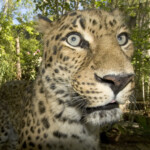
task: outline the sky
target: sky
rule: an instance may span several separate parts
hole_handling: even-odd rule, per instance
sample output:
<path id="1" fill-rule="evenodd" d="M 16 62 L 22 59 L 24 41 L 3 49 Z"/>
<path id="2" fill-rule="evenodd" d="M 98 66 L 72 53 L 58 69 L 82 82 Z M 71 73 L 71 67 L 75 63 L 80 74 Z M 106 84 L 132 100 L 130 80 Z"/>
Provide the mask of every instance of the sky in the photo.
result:
<path id="1" fill-rule="evenodd" d="M 32 9 L 34 9 L 29 6 L 29 8 L 25 8 L 25 7 L 20 8 L 15 12 L 19 12 L 21 15 L 22 17 L 25 13 L 26 14 Z M 0 13 L 2 10 L 2 8 L 4 4 L 4 0 L 0 0 Z M 18 16 L 14 16 L 13 21 L 14 24 L 19 24 L 18 20 L 15 18 Z M 32 16 L 31 19 L 33 19 Z"/>
<path id="2" fill-rule="evenodd" d="M 0 10 L 1 12 L 2 5 L 2 1 L 0 1 Z"/>

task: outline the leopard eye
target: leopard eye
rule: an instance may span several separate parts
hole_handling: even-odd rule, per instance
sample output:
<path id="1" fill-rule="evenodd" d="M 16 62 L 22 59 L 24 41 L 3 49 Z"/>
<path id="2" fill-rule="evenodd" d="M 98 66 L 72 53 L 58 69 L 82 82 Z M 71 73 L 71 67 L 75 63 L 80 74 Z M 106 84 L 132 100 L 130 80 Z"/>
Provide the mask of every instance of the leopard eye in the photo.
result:
<path id="1" fill-rule="evenodd" d="M 81 40 L 81 36 L 78 34 L 76 33 L 72 33 L 68 35 L 67 38 L 67 43 L 70 44 L 70 45 L 75 47 L 80 45 Z"/>
<path id="2" fill-rule="evenodd" d="M 118 44 L 121 46 L 123 46 L 127 44 L 128 42 L 128 38 L 129 40 L 128 34 L 124 32 L 125 33 L 122 33 L 117 36 Z"/>

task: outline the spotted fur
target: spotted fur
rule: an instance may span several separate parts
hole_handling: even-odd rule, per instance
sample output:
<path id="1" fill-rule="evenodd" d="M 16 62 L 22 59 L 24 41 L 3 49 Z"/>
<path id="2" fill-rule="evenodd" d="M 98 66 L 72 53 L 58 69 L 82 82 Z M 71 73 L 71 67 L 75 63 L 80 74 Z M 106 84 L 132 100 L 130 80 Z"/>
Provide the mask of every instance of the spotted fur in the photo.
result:
<path id="1" fill-rule="evenodd" d="M 40 72 L 35 81 L 28 95 L 23 103 L 23 109 L 19 110 L 20 117 L 17 118 L 19 121 L 18 125 L 13 126 L 12 128 L 16 134 L 19 143 L 16 149 L 23 150 L 99 150 L 99 127 L 104 124 L 116 121 L 119 119 L 122 113 L 120 106 L 124 104 L 132 93 L 134 85 L 133 78 L 134 71 L 130 61 L 133 53 L 133 46 L 132 42 L 129 38 L 129 33 L 128 29 L 124 23 L 122 15 L 121 17 L 118 11 L 116 11 L 109 13 L 102 10 L 85 10 L 71 12 L 63 16 L 57 21 L 52 22 L 44 17 L 39 16 L 39 25 L 38 30 L 44 34 L 44 50 L 42 63 L 40 68 Z M 80 40 L 79 44 L 76 46 L 71 45 L 67 38 L 71 35 L 76 35 Z M 0 145 L 1 144 L 7 141 L 5 137 L 1 137 Z M 126 43 L 118 43 L 120 39 L 122 42 L 123 38 L 128 38 Z"/>

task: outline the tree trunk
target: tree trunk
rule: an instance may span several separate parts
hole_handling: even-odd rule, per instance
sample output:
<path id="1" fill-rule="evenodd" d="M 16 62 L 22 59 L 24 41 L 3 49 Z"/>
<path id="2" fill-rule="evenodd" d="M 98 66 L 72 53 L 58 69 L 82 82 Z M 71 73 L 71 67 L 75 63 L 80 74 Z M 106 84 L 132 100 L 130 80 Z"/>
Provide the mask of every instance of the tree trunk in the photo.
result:
<path id="1" fill-rule="evenodd" d="M 75 10 L 78 10 L 79 6 L 79 0 L 75 1 L 74 0 L 75 6 Z"/>
<path id="2" fill-rule="evenodd" d="M 59 0 L 55 0 L 55 4 L 56 10 L 55 8 L 56 19 L 60 18 L 59 17 L 59 10 L 58 6 L 59 8 L 58 1 Z"/>
<path id="3" fill-rule="evenodd" d="M 7 14 L 7 12 L 9 4 L 9 0 L 5 0 L 4 5 L 4 9 L 3 10 L 4 14 Z"/>
<path id="4" fill-rule="evenodd" d="M 145 79 L 143 75 L 142 80 L 142 94 L 143 100 L 144 108 L 146 111 L 146 107 L 145 94 Z"/>
<path id="5" fill-rule="evenodd" d="M 91 3 L 91 7 L 94 8 L 95 8 L 95 0 L 92 0 Z"/>
<path id="6" fill-rule="evenodd" d="M 19 54 L 20 56 L 20 48 L 19 35 L 16 39 L 16 47 L 17 61 L 16 65 L 17 75 L 17 79 L 20 80 L 21 80 L 21 75 L 22 77 L 21 70 L 20 58 Z"/>
<path id="7" fill-rule="evenodd" d="M 147 95 L 147 100 L 149 101 L 150 99 L 150 78 L 149 76 L 148 82 Z M 150 102 L 149 102 L 149 103 L 150 103 Z"/>

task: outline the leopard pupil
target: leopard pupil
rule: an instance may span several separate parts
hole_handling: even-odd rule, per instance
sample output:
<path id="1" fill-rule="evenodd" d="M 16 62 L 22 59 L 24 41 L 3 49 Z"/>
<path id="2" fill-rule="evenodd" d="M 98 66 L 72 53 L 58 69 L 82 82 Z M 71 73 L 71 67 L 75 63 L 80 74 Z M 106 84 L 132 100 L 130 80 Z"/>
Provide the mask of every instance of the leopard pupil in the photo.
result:
<path id="1" fill-rule="evenodd" d="M 76 41 L 76 37 L 72 37 L 72 41 Z"/>
<path id="2" fill-rule="evenodd" d="M 117 38 L 119 39 L 117 40 L 122 41 L 122 37 L 121 36 Z"/>

